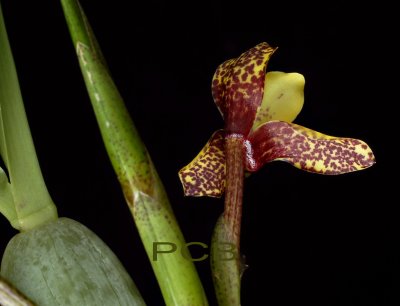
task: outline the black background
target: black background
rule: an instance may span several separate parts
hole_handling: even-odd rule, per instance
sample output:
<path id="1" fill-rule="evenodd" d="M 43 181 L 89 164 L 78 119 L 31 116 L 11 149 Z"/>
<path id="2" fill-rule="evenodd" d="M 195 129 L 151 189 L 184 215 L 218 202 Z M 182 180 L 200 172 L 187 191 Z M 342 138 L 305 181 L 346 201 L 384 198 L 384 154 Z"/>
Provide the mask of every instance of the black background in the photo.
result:
<path id="1" fill-rule="evenodd" d="M 246 1 L 239 4 L 217 1 L 180 4 L 167 1 L 148 1 L 135 7 L 128 1 L 82 1 L 117 84 L 165 185 L 175 212 L 187 241 L 209 242 L 214 223 L 224 207 L 221 199 L 183 197 L 177 171 L 194 157 L 215 130 L 224 125 L 212 100 L 210 86 L 212 75 L 219 64 L 264 41 L 278 48 L 267 69 L 303 73 L 306 79 L 305 106 L 295 122 L 328 134 L 363 139 L 373 148 L 378 163 L 366 171 L 333 177 L 324 177 L 303 172 L 283 163 L 271 163 L 245 182 L 242 248 L 250 267 L 244 275 L 242 293 L 243 305 L 289 305 L 301 303 L 309 305 L 400 305 L 400 274 L 395 179 L 389 177 L 396 170 L 394 122 L 397 86 L 389 75 L 394 65 L 391 55 L 394 51 L 390 9 L 378 5 L 351 7 L 339 1 L 313 5 L 280 2 L 262 6 L 257 2 Z M 115 252 L 132 276 L 148 305 L 162 305 L 161 295 L 103 146 L 58 1 L 3 1 L 2 4 L 29 121 L 45 180 L 61 216 L 67 216 L 81 222 L 96 232 Z M 208 260 L 196 264 L 212 305 L 215 305 Z M 16 232 L 1 218 L 0 252 L 4 250 L 7 242 Z"/>

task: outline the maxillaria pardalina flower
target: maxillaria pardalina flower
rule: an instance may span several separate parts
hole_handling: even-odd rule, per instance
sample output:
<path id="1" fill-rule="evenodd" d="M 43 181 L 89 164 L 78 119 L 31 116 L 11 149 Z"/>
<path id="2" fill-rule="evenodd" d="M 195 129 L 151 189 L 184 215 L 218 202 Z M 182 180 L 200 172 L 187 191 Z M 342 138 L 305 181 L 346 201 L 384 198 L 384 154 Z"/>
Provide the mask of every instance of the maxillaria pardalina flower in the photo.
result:
<path id="1" fill-rule="evenodd" d="M 369 167 L 375 163 L 373 153 L 366 143 L 357 139 L 332 137 L 292 123 L 301 110 L 304 102 L 304 77 L 297 73 L 270 72 L 266 73 L 266 67 L 269 59 L 276 49 L 271 47 L 266 43 L 261 43 L 237 58 L 226 61 L 217 68 L 212 81 L 212 96 L 225 121 L 225 129 L 216 131 L 203 149 L 192 162 L 179 171 L 179 175 L 186 195 L 193 196 L 207 196 L 218 197 L 224 194 L 226 170 L 226 151 L 225 144 L 227 138 L 235 138 L 241 141 L 244 153 L 243 163 L 246 171 L 255 172 L 268 162 L 279 160 L 287 162 L 302 170 L 323 174 L 334 175 L 360 170 Z"/>

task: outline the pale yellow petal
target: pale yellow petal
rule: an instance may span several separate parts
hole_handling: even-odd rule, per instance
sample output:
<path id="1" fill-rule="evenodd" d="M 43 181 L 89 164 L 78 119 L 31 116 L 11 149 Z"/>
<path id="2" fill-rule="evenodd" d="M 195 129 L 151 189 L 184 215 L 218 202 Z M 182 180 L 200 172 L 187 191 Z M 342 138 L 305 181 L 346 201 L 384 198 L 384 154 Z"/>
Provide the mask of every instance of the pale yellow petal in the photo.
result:
<path id="1" fill-rule="evenodd" d="M 275 120 L 279 120 L 288 122 L 292 122 L 297 116 L 301 110 L 304 102 L 304 90 L 305 80 L 302 74 L 296 73 L 288 73 L 273 71 L 266 74 L 263 100 L 261 105 L 257 112 L 256 118 L 253 125 L 253 131 L 258 127 L 268 121 Z"/>

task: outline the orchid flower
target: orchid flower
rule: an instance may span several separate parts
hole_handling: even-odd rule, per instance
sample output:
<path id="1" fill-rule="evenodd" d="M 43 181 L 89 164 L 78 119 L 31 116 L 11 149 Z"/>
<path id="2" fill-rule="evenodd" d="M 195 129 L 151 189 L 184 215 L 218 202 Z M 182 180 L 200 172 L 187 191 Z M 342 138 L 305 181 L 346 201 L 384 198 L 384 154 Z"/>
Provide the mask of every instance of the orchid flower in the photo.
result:
<path id="1" fill-rule="evenodd" d="M 213 98 L 225 121 L 224 129 L 216 131 L 203 149 L 192 162 L 180 170 L 179 175 L 186 195 L 221 197 L 225 192 L 225 203 L 224 210 L 215 227 L 211 245 L 211 267 L 217 299 L 220 306 L 228 306 L 240 305 L 240 280 L 243 270 L 243 266 L 240 260 L 240 233 L 242 210 L 243 181 L 246 172 L 255 172 L 268 162 L 279 160 L 287 162 L 302 170 L 329 175 L 340 174 L 364 169 L 374 164 L 375 160 L 372 151 L 365 142 L 356 139 L 332 137 L 292 123 L 301 110 L 304 102 L 304 77 L 299 73 L 266 72 L 267 62 L 276 49 L 271 47 L 266 43 L 261 43 L 237 58 L 226 61 L 217 68 L 212 81 L 212 92 Z M 221 257 L 218 250 L 222 244 L 232 246 L 229 252 L 234 255 L 234 261 Z"/>
<path id="2" fill-rule="evenodd" d="M 245 152 L 244 159 L 245 171 L 254 172 L 260 169 L 266 163 L 277 160 L 285 161 L 300 169 L 311 172 L 331 175 L 340 174 L 364 169 L 374 164 L 374 157 L 372 152 L 365 142 L 356 139 L 332 137 L 292 123 L 301 110 L 304 102 L 304 78 L 301 74 L 295 73 L 271 72 L 265 73 L 267 62 L 276 49 L 271 47 L 266 43 L 261 43 L 235 59 L 228 60 L 219 66 L 214 75 L 212 83 L 212 94 L 215 102 L 225 121 L 225 128 L 214 133 L 206 145 L 194 160 L 180 171 L 179 174 L 186 196 L 205 196 L 220 197 L 224 192 L 226 184 L 226 154 L 225 139 L 230 138 L 239 138 Z"/>

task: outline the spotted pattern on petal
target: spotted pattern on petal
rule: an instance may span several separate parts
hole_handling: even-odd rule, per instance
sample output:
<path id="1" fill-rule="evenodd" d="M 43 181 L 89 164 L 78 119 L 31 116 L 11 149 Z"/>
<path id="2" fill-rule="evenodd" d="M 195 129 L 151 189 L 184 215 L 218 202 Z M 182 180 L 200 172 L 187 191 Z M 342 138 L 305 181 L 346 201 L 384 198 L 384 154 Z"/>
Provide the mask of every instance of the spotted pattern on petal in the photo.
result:
<path id="1" fill-rule="evenodd" d="M 347 138 L 339 138 L 326 135 L 295 124 L 278 121 L 271 121 L 258 128 L 255 132 L 250 135 L 248 143 L 251 147 L 247 149 L 248 154 L 246 165 L 248 171 L 254 172 L 266 163 L 271 161 L 278 160 L 286 161 L 298 168 L 306 171 L 324 174 L 333 175 L 345 173 L 364 169 L 373 165 L 375 161 L 372 151 L 365 142 L 357 139 Z"/>
<path id="2" fill-rule="evenodd" d="M 184 189 L 184 194 L 187 196 L 202 196 L 221 197 L 225 189 L 225 184 L 226 166 L 224 148 L 224 138 L 225 134 L 223 130 L 219 130 L 213 134 L 211 138 L 203 149 L 193 161 L 179 171 L 179 176 Z"/>
<path id="3" fill-rule="evenodd" d="M 212 94 L 215 102 L 223 116 L 225 121 L 225 130 L 229 133 L 238 133 L 247 136 L 252 126 L 255 119 L 257 110 L 261 103 L 263 96 L 266 66 L 269 59 L 275 50 L 266 43 L 262 43 L 244 53 L 238 58 L 229 60 L 220 65 L 215 72 L 212 83 Z"/>
<path id="4" fill-rule="evenodd" d="M 228 102 L 224 102 L 228 99 L 227 98 L 226 84 L 229 84 L 232 74 L 232 67 L 236 64 L 237 58 L 231 59 L 226 61 L 219 65 L 213 77 L 212 84 L 212 94 L 214 101 L 224 119 L 228 111 Z"/>

